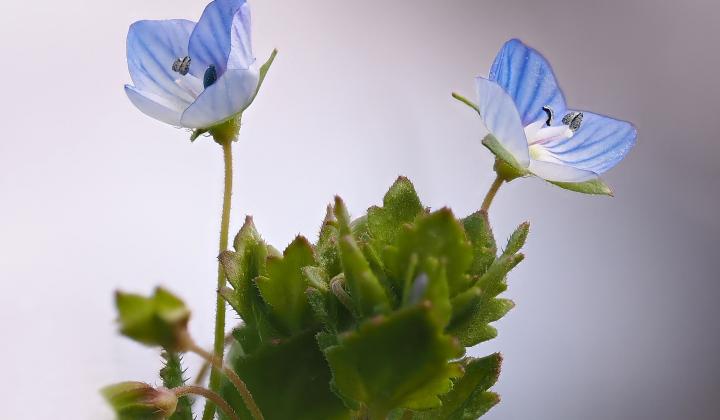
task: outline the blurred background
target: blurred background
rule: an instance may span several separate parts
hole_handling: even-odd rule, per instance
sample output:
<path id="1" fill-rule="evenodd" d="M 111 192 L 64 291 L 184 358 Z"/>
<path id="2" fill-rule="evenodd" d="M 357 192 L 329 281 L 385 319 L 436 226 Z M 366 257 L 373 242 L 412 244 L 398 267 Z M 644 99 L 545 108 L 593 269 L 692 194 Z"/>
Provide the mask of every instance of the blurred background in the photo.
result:
<path id="1" fill-rule="evenodd" d="M 639 128 L 639 144 L 605 179 L 616 190 L 616 198 L 582 196 L 533 179 L 516 180 L 499 191 L 490 218 L 500 241 L 526 218 L 533 225 L 525 260 L 511 275 L 508 294 L 518 305 L 498 326 L 500 337 L 471 351 L 481 356 L 500 349 L 506 360 L 496 388 L 504 400 L 485 419 L 716 419 L 720 382 L 720 283 L 719 266 L 720 140 L 717 135 L 720 5 L 714 0 L 659 1 L 653 0 L 458 0 L 450 1 L 408 0 L 348 2 L 333 0 L 253 0 L 255 54 L 263 62 L 274 46 L 281 51 L 257 100 L 245 116 L 240 141 L 235 148 L 236 172 L 232 230 L 237 231 L 245 214 L 252 214 L 263 237 L 280 249 L 299 233 L 315 239 L 326 205 L 336 193 L 344 197 L 354 215 L 377 203 L 399 173 L 411 178 L 426 206 L 450 206 L 460 216 L 477 210 L 493 177 L 491 156 L 480 143 L 485 130 L 477 116 L 449 96 L 453 90 L 474 98 L 473 76 L 486 75 L 495 54 L 505 40 L 515 36 L 542 51 L 552 64 L 571 106 L 632 120 Z M 0 3 L 1 92 L 0 103 L 0 340 L 2 419 L 111 419 L 97 389 L 110 382 L 133 379 L 155 382 L 160 354 L 116 335 L 111 293 L 117 288 L 146 293 L 160 282 L 184 297 L 195 312 L 190 328 L 200 342 L 211 342 L 222 169 L 220 147 L 205 138 L 191 144 L 186 133 L 145 117 L 130 104 L 121 87 L 129 81 L 125 59 L 126 28 L 138 19 L 198 18 L 205 5 L 203 0 L 48 1 Z M 193 373 L 198 361 L 188 356 Z"/>

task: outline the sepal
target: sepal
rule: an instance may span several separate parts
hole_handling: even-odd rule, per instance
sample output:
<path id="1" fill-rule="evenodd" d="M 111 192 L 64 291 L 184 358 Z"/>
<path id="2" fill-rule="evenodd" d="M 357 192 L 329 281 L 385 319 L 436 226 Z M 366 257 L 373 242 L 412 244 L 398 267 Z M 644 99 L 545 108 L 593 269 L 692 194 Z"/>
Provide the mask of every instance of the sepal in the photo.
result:
<path id="1" fill-rule="evenodd" d="M 613 196 L 614 192 L 611 187 L 606 184 L 599 178 L 598 178 L 587 181 L 578 183 L 558 182 L 548 181 L 551 183 L 561 188 L 580 193 L 596 195 L 604 195 Z"/>
<path id="2" fill-rule="evenodd" d="M 493 134 L 489 134 L 482 140 L 482 144 L 492 152 L 496 157 L 494 168 L 497 174 L 505 181 L 510 181 L 516 178 L 526 176 L 530 174 L 530 172 L 520 164 L 510 152 L 505 149 Z"/>
<path id="3" fill-rule="evenodd" d="M 268 60 L 260 67 L 257 87 L 245 106 L 234 116 L 218 124 L 208 128 L 201 128 L 193 130 L 190 137 L 190 141 L 193 142 L 199 137 L 207 133 L 209 133 L 217 143 L 222 144 L 231 141 L 237 141 L 239 129 L 240 129 L 242 113 L 253 103 L 258 94 L 268 72 L 277 55 L 277 49 L 274 49 L 271 54 Z"/>
<path id="4" fill-rule="evenodd" d="M 177 404 L 177 397 L 173 392 L 165 388 L 154 388 L 148 384 L 140 382 L 124 382 L 108 386 L 102 389 L 100 392 L 116 413 L 118 420 L 162 420 L 167 419 L 175 412 Z"/>

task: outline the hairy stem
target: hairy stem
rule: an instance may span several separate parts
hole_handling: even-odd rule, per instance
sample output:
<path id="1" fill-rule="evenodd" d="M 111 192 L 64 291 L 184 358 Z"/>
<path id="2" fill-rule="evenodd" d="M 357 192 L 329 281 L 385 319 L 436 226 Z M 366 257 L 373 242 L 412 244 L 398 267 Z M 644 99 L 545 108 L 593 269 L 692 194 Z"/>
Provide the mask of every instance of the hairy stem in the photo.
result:
<path id="1" fill-rule="evenodd" d="M 263 416 L 259 409 L 246 385 L 240 377 L 231 369 L 225 365 L 223 363 L 220 359 L 206 351 L 195 343 L 191 343 L 189 346 L 188 351 L 196 354 L 206 360 L 215 368 L 214 372 L 223 373 L 230 380 L 240 394 L 247 408 L 255 420 L 263 420 Z"/>
<path id="2" fill-rule="evenodd" d="M 481 208 L 483 211 L 487 212 L 494 198 L 502 184 L 505 180 L 499 175 L 498 175 L 491 186 L 484 199 Z"/>
<path id="3" fill-rule="evenodd" d="M 227 139 L 221 143 L 223 152 L 224 162 L 224 187 L 219 246 L 219 252 L 225 251 L 228 245 L 229 227 L 231 203 L 233 170 L 232 151 L 232 139 Z M 213 352 L 221 364 L 224 356 L 225 326 L 226 309 L 225 302 L 221 295 L 218 292 L 216 300 L 216 320 L 215 324 Z M 209 388 L 215 392 L 219 392 L 220 383 L 221 377 L 219 372 L 213 371 L 210 377 Z M 218 262 L 217 291 L 225 287 L 226 280 L 222 265 Z M 203 420 L 212 420 L 214 409 L 211 399 L 207 401 L 203 414 Z"/>
<path id="4" fill-rule="evenodd" d="M 228 403 L 218 394 L 208 389 L 202 387 L 189 385 L 173 388 L 172 390 L 178 398 L 187 395 L 198 395 L 207 399 L 205 400 L 211 401 L 218 407 L 232 420 L 238 420 L 240 419 Z"/>
<path id="5" fill-rule="evenodd" d="M 194 384 L 197 385 L 201 385 L 210 371 L 211 366 L 209 362 L 205 360 L 202 365 L 195 377 Z M 233 342 L 234 338 L 232 332 L 225 335 L 225 347 L 229 346 Z"/>

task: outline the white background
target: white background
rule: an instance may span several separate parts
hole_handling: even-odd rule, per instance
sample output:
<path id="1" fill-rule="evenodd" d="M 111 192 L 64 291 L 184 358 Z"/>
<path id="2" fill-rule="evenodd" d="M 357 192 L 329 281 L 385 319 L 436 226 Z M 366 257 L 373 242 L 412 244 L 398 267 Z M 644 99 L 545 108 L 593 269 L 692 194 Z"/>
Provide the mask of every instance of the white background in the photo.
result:
<path id="1" fill-rule="evenodd" d="M 720 380 L 718 238 L 720 140 L 717 131 L 719 6 L 713 1 L 474 0 L 438 1 L 253 0 L 255 53 L 263 61 L 275 46 L 281 51 L 255 104 L 246 114 L 237 153 L 232 231 L 237 231 L 245 214 L 253 214 L 259 231 L 279 249 L 299 233 L 314 239 L 326 205 L 336 193 L 344 197 L 354 215 L 377 203 L 398 174 L 409 175 L 427 206 L 450 206 L 461 216 L 477 209 L 492 178 L 490 154 L 480 145 L 483 126 L 473 113 L 449 97 L 453 89 L 472 97 L 474 75 L 484 75 L 503 41 L 517 36 L 544 52 L 552 62 L 570 105 L 635 121 L 640 133 L 638 147 L 605 178 L 617 191 L 614 199 L 575 195 L 535 180 L 519 180 L 501 189 L 490 215 L 500 240 L 526 218 L 533 224 L 525 262 L 511 275 L 509 295 L 518 306 L 499 324 L 500 337 L 472 352 L 478 355 L 501 349 L 506 360 L 497 388 L 504 400 L 487 419 L 716 419 Z M 121 87 L 129 81 L 125 61 L 125 34 L 135 19 L 199 18 L 203 1 L 175 0 L 140 1 L 44 0 L 0 3 L 0 305 L 1 419 L 111 419 L 97 391 L 103 384 L 130 379 L 156 381 L 159 354 L 116 335 L 111 295 L 116 287 L 145 293 L 161 282 L 185 298 L 194 311 L 191 329 L 201 343 L 211 340 L 222 169 L 220 148 L 206 138 L 190 145 L 187 133 L 147 118 L 132 107 Z"/>

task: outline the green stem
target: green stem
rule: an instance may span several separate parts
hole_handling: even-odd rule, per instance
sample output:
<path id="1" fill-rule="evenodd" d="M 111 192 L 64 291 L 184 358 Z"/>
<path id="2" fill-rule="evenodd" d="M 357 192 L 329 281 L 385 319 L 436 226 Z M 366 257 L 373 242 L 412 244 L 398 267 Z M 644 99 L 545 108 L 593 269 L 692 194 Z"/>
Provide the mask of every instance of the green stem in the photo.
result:
<path id="1" fill-rule="evenodd" d="M 493 200 L 499 189 L 504 181 L 504 178 L 498 175 L 491 186 L 484 199 L 480 210 L 487 212 Z"/>
<path id="2" fill-rule="evenodd" d="M 239 418 L 229 404 L 218 394 L 203 387 L 190 385 L 186 386 L 182 386 L 174 388 L 172 390 L 178 398 L 189 394 L 203 396 L 207 401 L 211 401 L 216 405 L 232 420 L 239 420 Z"/>
<path id="3" fill-rule="evenodd" d="M 219 246 L 219 252 L 225 251 L 228 245 L 229 227 L 231 203 L 233 173 L 232 152 L 232 139 L 227 139 L 221 143 L 223 152 L 224 162 L 224 187 Z M 221 295 L 218 292 L 216 300 L 216 316 L 213 351 L 216 357 L 222 365 L 224 355 L 225 327 L 226 308 L 225 302 Z M 210 377 L 209 386 L 212 391 L 219 392 L 221 381 L 221 374 L 217 370 L 213 370 Z M 222 265 L 218 262 L 217 291 L 226 286 L 226 280 Z M 214 405 L 209 399 L 205 405 L 202 420 L 211 420 L 214 414 Z"/>

